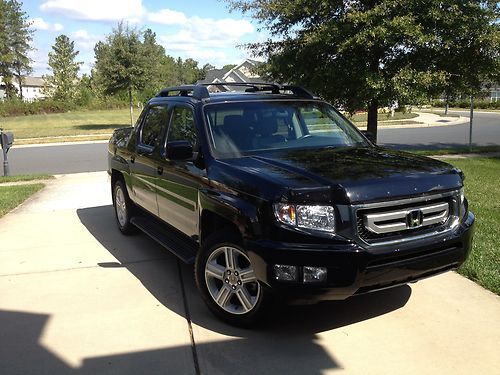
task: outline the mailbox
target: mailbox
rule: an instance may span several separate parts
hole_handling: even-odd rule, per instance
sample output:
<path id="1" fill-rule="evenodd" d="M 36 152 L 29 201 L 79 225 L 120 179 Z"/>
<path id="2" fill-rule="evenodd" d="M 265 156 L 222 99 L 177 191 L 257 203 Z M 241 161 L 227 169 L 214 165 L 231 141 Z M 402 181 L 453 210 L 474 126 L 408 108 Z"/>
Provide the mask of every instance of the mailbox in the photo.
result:
<path id="1" fill-rule="evenodd" d="M 9 174 L 9 166 L 7 156 L 7 154 L 9 150 L 12 146 L 14 140 L 14 136 L 13 133 L 9 132 L 3 132 L 1 128 L 0 129 L 0 144 L 2 149 L 3 159 L 3 164 L 4 176 L 8 176 Z"/>
<path id="2" fill-rule="evenodd" d="M 0 136 L 1 145 L 2 149 L 7 150 L 12 147 L 13 141 L 14 141 L 14 137 L 13 133 L 9 132 L 1 132 L 0 130 Z"/>

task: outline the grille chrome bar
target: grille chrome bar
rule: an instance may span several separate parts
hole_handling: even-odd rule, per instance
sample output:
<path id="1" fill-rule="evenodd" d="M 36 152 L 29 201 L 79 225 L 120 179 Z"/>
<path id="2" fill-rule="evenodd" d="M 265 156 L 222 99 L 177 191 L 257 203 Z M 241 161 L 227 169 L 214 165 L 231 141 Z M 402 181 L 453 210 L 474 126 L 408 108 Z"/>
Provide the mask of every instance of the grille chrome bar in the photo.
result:
<path id="1" fill-rule="evenodd" d="M 418 228 L 443 223 L 448 219 L 449 213 L 449 205 L 446 201 L 445 203 L 434 204 L 426 206 L 413 207 L 405 209 L 379 213 L 366 214 L 363 221 L 366 229 L 375 234 L 384 234 Z"/>

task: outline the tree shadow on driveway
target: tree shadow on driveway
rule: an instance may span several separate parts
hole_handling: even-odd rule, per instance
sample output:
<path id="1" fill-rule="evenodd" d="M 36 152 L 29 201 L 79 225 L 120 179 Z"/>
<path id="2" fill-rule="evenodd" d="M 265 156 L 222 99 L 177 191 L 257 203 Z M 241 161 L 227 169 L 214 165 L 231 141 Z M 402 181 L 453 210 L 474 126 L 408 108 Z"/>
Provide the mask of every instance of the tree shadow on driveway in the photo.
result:
<path id="1" fill-rule="evenodd" d="M 100 267 L 111 268 L 118 267 L 125 268 L 136 277 L 153 296 L 166 308 L 184 317 L 188 316 L 193 328 L 195 358 L 199 358 L 199 363 L 202 373 L 238 373 L 246 374 L 265 373 L 273 374 L 282 373 L 297 373 L 320 374 L 327 369 L 345 367 L 340 358 L 334 358 L 334 348 L 325 349 L 325 343 L 320 340 L 317 334 L 353 324 L 395 311 L 406 304 L 411 294 L 411 287 L 405 286 L 356 297 L 343 301 L 334 301 L 306 306 L 277 306 L 260 325 L 249 330 L 230 326 L 215 318 L 204 304 L 195 287 L 192 266 L 183 264 L 175 257 L 144 234 L 133 236 L 123 236 L 116 227 L 113 207 L 110 205 L 76 210 L 80 221 L 95 238 L 116 258 L 118 262 L 102 263 Z M 186 304 L 179 303 L 177 295 L 175 301 L 172 294 L 166 293 L 166 279 L 177 283 L 185 289 Z M 164 273 L 170 273 L 167 278 Z"/>
<path id="2" fill-rule="evenodd" d="M 147 289 L 152 295 L 166 307 L 175 312 L 184 316 L 184 306 L 180 312 L 179 307 L 170 304 L 164 293 L 165 286 L 156 281 L 154 275 L 161 271 L 170 272 L 175 268 L 165 266 L 177 262 L 177 258 L 143 234 L 132 236 L 124 236 L 117 229 L 112 205 L 76 210 L 81 222 L 94 237 L 117 259 L 118 263 L 111 263 L 99 264 L 103 267 L 123 267 L 128 269 Z M 288 331 L 292 325 L 295 332 L 303 332 L 316 333 L 345 326 L 385 314 L 403 307 L 411 296 L 411 288 L 405 285 L 400 287 L 358 296 L 342 301 L 327 301 L 315 305 L 297 306 L 278 306 L 260 328 L 266 330 Z M 249 330 L 238 329 L 219 322 L 206 308 L 197 306 L 197 304 L 203 304 L 194 284 L 193 267 L 180 263 L 180 271 L 185 288 L 188 302 L 193 305 L 193 309 L 203 311 L 203 314 L 194 314 L 192 322 L 211 330 L 237 336 L 245 336 Z M 147 270 L 143 266 L 144 262 L 148 264 Z M 309 318 L 304 321 L 304 315 Z"/>

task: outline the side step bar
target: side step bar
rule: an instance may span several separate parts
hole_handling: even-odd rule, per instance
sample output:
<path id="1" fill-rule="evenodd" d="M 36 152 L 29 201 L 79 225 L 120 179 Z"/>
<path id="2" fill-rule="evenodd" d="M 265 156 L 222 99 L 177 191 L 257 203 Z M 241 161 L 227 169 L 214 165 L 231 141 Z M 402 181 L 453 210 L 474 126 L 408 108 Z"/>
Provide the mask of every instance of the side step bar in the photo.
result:
<path id="1" fill-rule="evenodd" d="M 172 228 L 167 224 L 161 223 L 151 218 L 146 218 L 142 216 L 135 216 L 131 218 L 131 223 L 142 231 L 158 243 L 174 254 L 184 262 L 188 264 L 193 264 L 198 250 L 198 244 L 188 237 Z"/>

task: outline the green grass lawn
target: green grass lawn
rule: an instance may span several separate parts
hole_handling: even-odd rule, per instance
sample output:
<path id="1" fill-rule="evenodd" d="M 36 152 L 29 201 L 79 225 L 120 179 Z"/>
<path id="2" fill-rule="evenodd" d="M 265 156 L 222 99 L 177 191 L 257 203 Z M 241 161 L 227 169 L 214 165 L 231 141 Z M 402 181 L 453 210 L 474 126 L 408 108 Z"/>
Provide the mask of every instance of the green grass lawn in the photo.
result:
<path id="1" fill-rule="evenodd" d="M 463 154 L 471 153 L 470 152 L 478 154 L 496 152 L 500 152 L 500 146 L 493 145 L 491 146 L 474 146 L 470 150 L 468 146 L 447 148 L 435 150 L 430 149 L 428 150 L 404 150 L 406 151 L 421 155 L 442 155 Z"/>
<path id="2" fill-rule="evenodd" d="M 108 110 L 78 111 L 53 114 L 10 117 L 0 119 L 0 125 L 5 131 L 9 131 L 14 133 L 15 140 L 20 140 L 24 138 L 33 138 L 63 136 L 86 135 L 107 134 L 112 133 L 114 129 L 130 125 L 129 109 L 121 109 L 119 110 Z M 134 118 L 139 114 L 136 111 Z"/>
<path id="3" fill-rule="evenodd" d="M 31 181 L 38 180 L 47 180 L 52 179 L 55 177 L 54 176 L 46 174 L 33 174 L 29 175 L 25 175 L 5 176 L 0 176 L 0 184 L 4 183 L 17 182 Z"/>
<path id="4" fill-rule="evenodd" d="M 383 114 L 385 113 L 379 113 L 378 116 L 378 120 L 379 122 L 399 120 L 406 120 L 418 117 L 418 115 L 414 113 L 395 112 L 394 117 L 390 117 L 390 113 Z M 351 121 L 358 123 L 364 123 L 366 126 L 368 116 L 367 113 L 359 113 L 361 114 L 356 114 L 351 117 L 350 118 Z"/>
<path id="5" fill-rule="evenodd" d="M 40 183 L 25 185 L 9 186 L 0 186 L 0 217 L 1 217 L 11 210 L 13 209 L 23 202 L 32 195 L 42 189 L 44 185 Z"/>
<path id="6" fill-rule="evenodd" d="M 469 208 L 476 216 L 476 229 L 473 244 L 473 248 L 469 258 L 459 270 L 461 274 L 475 281 L 500 296 L 500 178 L 500 157 L 491 158 L 450 159 L 446 161 L 463 170 L 466 176 L 465 185 L 465 192 L 469 202 Z"/>

